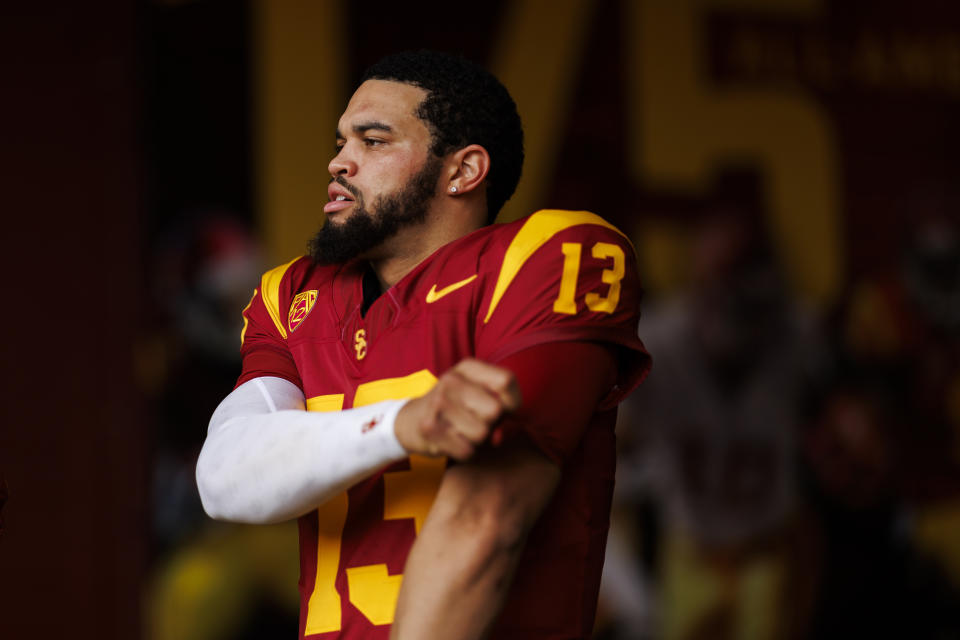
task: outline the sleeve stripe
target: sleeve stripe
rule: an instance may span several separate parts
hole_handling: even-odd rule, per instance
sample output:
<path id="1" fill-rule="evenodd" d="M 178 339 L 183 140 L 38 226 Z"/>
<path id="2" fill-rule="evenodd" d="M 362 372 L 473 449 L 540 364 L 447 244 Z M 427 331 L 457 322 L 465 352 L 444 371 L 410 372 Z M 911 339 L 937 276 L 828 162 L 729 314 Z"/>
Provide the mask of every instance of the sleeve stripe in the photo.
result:
<path id="1" fill-rule="evenodd" d="M 287 337 L 287 333 L 280 315 L 279 302 L 279 289 L 282 278 L 288 270 L 301 257 L 298 257 L 285 264 L 277 267 L 265 273 L 262 278 L 260 290 L 264 305 L 279 332 L 285 340 Z"/>
<path id="2" fill-rule="evenodd" d="M 599 225 L 614 231 L 630 242 L 629 238 L 617 228 L 595 214 L 585 211 L 541 210 L 530 216 L 513 239 L 505 254 L 495 286 L 494 291 L 484 323 L 488 322 L 506 291 L 526 261 L 544 244 L 558 233 L 573 226 L 587 224 Z"/>
<path id="3" fill-rule="evenodd" d="M 240 338 L 241 342 L 241 349 L 243 345 L 245 340 L 245 335 L 248 328 L 249 322 L 249 317 L 247 316 L 247 312 L 250 308 L 254 301 L 258 292 L 258 289 L 254 289 L 253 295 L 248 303 L 241 313 L 243 320 L 243 325 Z"/>

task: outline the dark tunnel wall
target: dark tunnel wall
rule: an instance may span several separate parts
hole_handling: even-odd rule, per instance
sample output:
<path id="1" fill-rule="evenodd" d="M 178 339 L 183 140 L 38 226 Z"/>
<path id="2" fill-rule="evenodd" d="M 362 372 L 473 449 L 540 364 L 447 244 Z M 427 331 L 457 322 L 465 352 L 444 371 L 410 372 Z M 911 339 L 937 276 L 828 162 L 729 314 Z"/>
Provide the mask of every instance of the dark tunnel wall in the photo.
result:
<path id="1" fill-rule="evenodd" d="M 136 5 L 128 2 L 54 3 L 5 4 L 0 11 L 0 42 L 3 95 L 0 117 L 4 288 L 0 426 L 0 469 L 10 490 L 0 540 L 0 634 L 5 638 L 136 638 L 140 629 L 140 585 L 146 560 L 146 434 L 134 371 L 134 334 L 141 320 L 139 92 Z"/>

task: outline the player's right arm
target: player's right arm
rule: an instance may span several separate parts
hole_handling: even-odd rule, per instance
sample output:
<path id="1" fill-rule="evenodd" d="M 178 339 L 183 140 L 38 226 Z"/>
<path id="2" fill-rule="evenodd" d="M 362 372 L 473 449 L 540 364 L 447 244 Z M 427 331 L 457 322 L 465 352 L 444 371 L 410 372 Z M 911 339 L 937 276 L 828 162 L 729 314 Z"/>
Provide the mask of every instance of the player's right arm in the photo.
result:
<path id="1" fill-rule="evenodd" d="M 384 466 L 414 453 L 465 460 L 473 455 L 476 445 L 485 440 L 503 413 L 519 407 L 519 394 L 513 375 L 504 369 L 474 360 L 465 360 L 444 374 L 427 395 L 407 401 L 389 401 L 337 412 L 306 412 L 303 391 L 290 381 L 275 377 L 257 377 L 238 386 L 214 412 L 197 466 L 197 482 L 204 509 L 215 519 L 252 523 L 278 522 L 304 514 Z"/>
<path id="2" fill-rule="evenodd" d="M 403 403 L 394 401 L 335 413 L 306 412 L 303 391 L 290 381 L 277 377 L 258 377 L 241 384 L 221 402 L 211 418 L 206 439 L 197 462 L 196 477 L 201 500 L 206 512 L 215 519 L 252 523 L 278 522 L 302 515 L 382 466 L 403 458 L 407 453 L 394 434 L 394 421 Z"/>

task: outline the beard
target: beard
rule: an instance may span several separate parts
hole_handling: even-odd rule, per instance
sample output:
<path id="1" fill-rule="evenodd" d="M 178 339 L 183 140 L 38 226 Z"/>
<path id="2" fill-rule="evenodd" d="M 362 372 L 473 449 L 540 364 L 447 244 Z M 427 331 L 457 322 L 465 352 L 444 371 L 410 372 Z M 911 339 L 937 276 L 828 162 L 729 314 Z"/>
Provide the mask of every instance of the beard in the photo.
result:
<path id="1" fill-rule="evenodd" d="M 403 229 L 423 222 L 426 218 L 429 205 L 433 197 L 442 166 L 442 159 L 428 152 L 428 157 L 423 167 L 402 187 L 392 194 L 379 196 L 373 204 L 372 210 L 367 210 L 361 193 L 340 176 L 333 180 L 349 191 L 355 198 L 355 211 L 341 224 L 333 224 L 328 220 L 310 241 L 308 247 L 309 254 L 317 264 L 340 264 L 357 257 L 363 257 Z"/>

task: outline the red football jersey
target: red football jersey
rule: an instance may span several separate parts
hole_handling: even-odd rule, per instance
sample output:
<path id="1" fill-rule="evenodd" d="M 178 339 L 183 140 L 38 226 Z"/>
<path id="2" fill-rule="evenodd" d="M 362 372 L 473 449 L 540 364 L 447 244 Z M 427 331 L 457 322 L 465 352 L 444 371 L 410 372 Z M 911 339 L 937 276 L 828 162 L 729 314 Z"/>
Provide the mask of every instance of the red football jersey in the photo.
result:
<path id="1" fill-rule="evenodd" d="M 493 637 L 588 637 L 593 618 L 607 529 L 614 470 L 613 406 L 645 376 L 650 361 L 636 333 L 640 292 L 633 249 L 623 233 L 592 213 L 545 210 L 513 223 L 486 227 L 442 247 L 374 301 L 363 315 L 363 261 L 321 267 L 305 256 L 266 273 L 244 314 L 242 382 L 262 375 L 278 376 L 299 385 L 305 394 L 308 410 L 329 411 L 425 394 L 441 374 L 465 357 L 475 357 L 493 363 L 527 348 L 549 342 L 570 340 L 608 342 L 621 348 L 619 382 L 597 409 L 593 419 L 570 434 L 543 426 L 525 435 L 562 469 L 561 482 L 550 504 L 532 531 Z M 301 572 L 300 638 L 388 638 L 408 552 L 430 508 L 447 462 L 415 455 L 382 470 L 299 519 Z"/>

